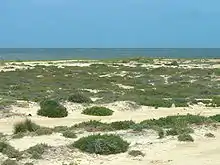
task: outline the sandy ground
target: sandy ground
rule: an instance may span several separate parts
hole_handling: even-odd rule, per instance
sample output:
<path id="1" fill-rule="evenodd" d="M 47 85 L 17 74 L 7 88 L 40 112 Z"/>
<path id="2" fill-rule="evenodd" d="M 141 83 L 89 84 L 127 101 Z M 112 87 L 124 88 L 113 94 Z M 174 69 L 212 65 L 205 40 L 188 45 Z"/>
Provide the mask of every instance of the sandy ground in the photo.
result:
<path id="1" fill-rule="evenodd" d="M 90 134 L 92 133 L 84 132 L 78 135 L 77 139 L 72 139 L 64 138 L 60 133 L 55 133 L 51 135 L 47 135 L 32 137 L 26 137 L 19 139 L 12 139 L 8 142 L 17 149 L 22 151 L 37 144 L 45 143 L 53 147 L 44 155 L 42 160 L 30 160 L 37 165 L 62 165 L 62 163 L 68 163 L 73 162 L 82 165 L 97 165 L 101 164 L 116 165 L 114 164 L 131 165 L 135 164 L 144 165 L 148 164 L 153 165 L 186 165 L 184 164 L 193 165 L 197 164 L 206 165 L 220 165 L 220 159 L 219 155 L 220 151 L 220 128 L 217 129 L 202 127 L 194 129 L 197 131 L 192 135 L 196 142 L 190 143 L 177 142 L 177 137 L 169 136 L 163 139 L 158 139 L 158 135 L 154 131 L 148 130 L 141 133 L 135 133 L 131 131 L 118 131 L 113 133 L 120 135 L 126 140 L 131 143 L 129 150 L 141 150 L 145 155 L 144 157 L 140 156 L 135 158 L 128 155 L 128 153 L 124 153 L 116 155 L 103 156 L 83 153 L 76 150 L 72 151 L 65 146 L 72 143 L 79 138 Z M 62 125 L 70 126 L 83 121 L 87 121 L 91 119 L 96 120 L 100 120 L 104 122 L 110 122 L 120 120 L 134 120 L 138 122 L 146 119 L 163 117 L 171 115 L 184 114 L 190 113 L 191 114 L 198 114 L 206 116 L 217 114 L 220 112 L 220 108 L 209 108 L 201 106 L 194 106 L 186 108 L 163 108 L 155 109 L 151 107 L 141 106 L 137 106 L 131 102 L 117 102 L 103 105 L 112 109 L 115 111 L 112 117 L 98 117 L 82 115 L 81 111 L 88 106 L 78 104 L 68 103 L 64 103 L 69 112 L 69 117 L 58 119 L 51 119 L 37 116 L 36 113 L 39 107 L 36 103 L 31 103 L 23 107 L 19 106 L 12 106 L 11 111 L 18 114 L 21 113 L 24 115 L 32 114 L 31 120 L 42 126 L 52 127 Z M 13 124 L 17 122 L 25 119 L 25 117 L 17 116 L 0 119 L 0 132 L 7 134 L 11 134 L 13 129 Z M 208 138 L 204 137 L 205 134 L 210 132 L 214 134 L 216 138 Z M 0 155 L 1 160 L 5 159 L 3 155 Z"/>
<path id="2" fill-rule="evenodd" d="M 57 66 L 58 68 L 62 68 L 66 66 L 88 67 L 93 64 L 106 64 L 114 67 L 113 63 L 108 63 L 102 62 L 95 60 L 61 60 L 57 61 L 36 61 L 16 62 L 10 62 L 3 64 L 5 65 L 0 65 L 0 71 L 4 71 L 5 72 L 10 71 L 14 71 L 18 69 L 20 70 L 23 69 L 31 69 L 38 65 L 49 66 Z M 191 60 L 186 60 L 179 65 L 180 68 L 220 68 L 220 60 L 218 59 L 207 59 L 206 61 L 202 61 L 198 64 Z M 123 63 L 117 62 L 118 65 L 129 67 L 135 67 L 138 65 L 145 68 L 150 68 L 169 67 L 176 67 L 174 66 L 169 66 L 165 64 L 168 64 L 174 60 L 179 60 L 177 59 L 155 59 L 153 64 L 149 64 L 139 63 L 135 61 L 131 61 L 128 63 Z M 113 75 L 102 75 L 102 77 L 108 77 Z"/>
<path id="3" fill-rule="evenodd" d="M 202 165 L 220 165 L 220 128 L 216 129 L 203 127 L 200 128 L 195 128 L 196 132 L 192 135 L 195 140 L 193 143 L 188 143 L 178 142 L 176 137 L 167 137 L 163 139 L 158 139 L 157 134 L 152 131 L 148 131 L 140 133 L 136 133 L 129 131 L 121 131 L 113 132 L 121 136 L 126 140 L 131 143 L 129 150 L 141 150 L 145 155 L 145 157 L 140 156 L 135 158 L 128 155 L 128 153 L 124 153 L 115 155 L 103 156 L 83 153 L 76 150 L 72 151 L 65 146 L 73 142 L 82 136 L 86 136 L 91 133 L 86 132 L 79 134 L 77 139 L 69 139 L 65 138 L 59 133 L 48 135 L 33 137 L 26 137 L 19 139 L 12 139 L 8 142 L 17 149 L 21 151 L 37 144 L 45 143 L 53 147 L 44 155 L 42 160 L 23 160 L 26 161 L 30 161 L 37 165 L 61 165 L 64 163 L 68 163 L 73 162 L 77 165 L 98 165 L 102 164 L 107 165 L 113 165 L 117 164 L 126 165 L 147 165 L 145 164 L 154 165 L 193 165 L 197 164 Z M 82 115 L 81 111 L 88 106 L 78 104 L 64 103 L 69 112 L 68 117 L 59 119 L 53 119 L 37 116 L 36 113 L 40 106 L 35 103 L 30 103 L 26 106 L 13 106 L 9 109 L 12 113 L 17 114 L 6 118 L 0 118 L 0 132 L 7 134 L 12 134 L 14 124 L 25 119 L 28 114 L 32 114 L 31 120 L 42 126 L 50 127 L 61 126 L 70 126 L 84 121 L 95 120 L 106 122 L 129 120 L 133 120 L 139 122 L 147 119 L 158 118 L 172 115 L 195 114 L 199 114 L 205 116 L 215 115 L 220 113 L 220 108 L 210 108 L 200 105 L 183 108 L 160 108 L 156 109 L 151 107 L 143 106 L 137 106 L 133 103 L 127 102 L 116 102 L 114 103 L 102 105 L 110 108 L 115 111 L 113 115 L 108 117 L 98 117 Z M 46 61 L 15 63 L 7 63 L 3 66 L 0 66 L 0 71 L 13 71 L 17 69 L 22 69 L 33 68 L 37 65 L 43 65 L 47 66 L 54 65 L 61 68 L 67 66 L 79 66 L 83 67 L 99 63 L 96 61 L 85 62 L 72 60 L 70 61 Z M 214 64 L 197 64 L 184 62 L 180 67 L 185 68 L 220 68 L 220 60 L 216 59 L 208 60 Z M 167 60 L 163 61 L 155 61 L 155 64 L 143 64 L 142 67 L 151 68 L 166 66 Z M 117 64 L 130 67 L 136 67 L 137 62 L 132 62 L 128 63 L 117 63 Z M 208 138 L 204 137 L 205 134 L 210 132 L 214 134 L 216 138 Z M 0 161 L 7 159 L 4 155 L 0 154 Z M 122 88 L 133 88 L 121 84 L 117 84 Z M 101 75 L 109 77 L 113 75 Z M 123 76 L 124 72 L 120 74 Z"/>

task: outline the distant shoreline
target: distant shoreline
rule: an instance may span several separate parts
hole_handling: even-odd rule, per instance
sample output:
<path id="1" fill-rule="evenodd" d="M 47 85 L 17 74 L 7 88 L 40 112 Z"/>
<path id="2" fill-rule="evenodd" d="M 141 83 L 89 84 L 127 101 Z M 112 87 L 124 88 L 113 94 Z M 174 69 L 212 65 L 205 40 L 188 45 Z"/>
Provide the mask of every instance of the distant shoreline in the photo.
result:
<path id="1" fill-rule="evenodd" d="M 105 60 L 135 58 L 143 57 L 148 58 L 153 58 L 184 59 L 220 59 L 220 49 L 216 48 L 210 49 L 212 48 L 153 48 L 110 48 L 99 48 L 101 49 L 95 48 L 38 48 L 0 48 L 0 59 L 8 61 L 42 61 L 73 60 Z"/>

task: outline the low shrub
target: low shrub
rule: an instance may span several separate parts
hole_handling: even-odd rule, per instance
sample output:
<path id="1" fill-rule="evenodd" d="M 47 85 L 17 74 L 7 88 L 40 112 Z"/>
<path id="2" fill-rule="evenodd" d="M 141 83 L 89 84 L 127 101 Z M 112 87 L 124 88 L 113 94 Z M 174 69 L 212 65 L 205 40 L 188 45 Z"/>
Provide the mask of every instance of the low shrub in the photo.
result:
<path id="1" fill-rule="evenodd" d="M 132 127 L 135 123 L 134 122 L 130 120 L 131 121 L 118 121 L 110 123 L 111 127 L 116 130 L 124 130 L 132 128 Z"/>
<path id="2" fill-rule="evenodd" d="M 149 99 L 146 103 L 145 105 L 147 106 L 151 106 L 157 108 L 161 107 L 165 107 L 170 108 L 172 106 L 173 102 L 170 100 L 156 99 Z"/>
<path id="3" fill-rule="evenodd" d="M 163 129 L 158 129 L 157 133 L 158 132 L 159 139 L 161 139 L 165 137 L 165 134 Z"/>
<path id="4" fill-rule="evenodd" d="M 172 128 L 172 129 L 166 131 L 166 135 L 169 136 L 174 136 L 178 135 L 178 132 L 176 128 Z"/>
<path id="5" fill-rule="evenodd" d="M 140 132 L 144 129 L 144 126 L 141 124 L 135 124 L 130 127 L 133 131 Z"/>
<path id="6" fill-rule="evenodd" d="M 68 138 L 77 138 L 76 134 L 74 134 L 76 133 L 71 130 L 66 130 L 68 131 L 65 131 L 61 134 L 65 137 Z"/>
<path id="7" fill-rule="evenodd" d="M 187 134 L 182 134 L 178 136 L 178 140 L 181 141 L 186 141 L 193 142 L 194 140 L 191 135 Z"/>
<path id="8" fill-rule="evenodd" d="M 213 97 L 212 100 L 212 106 L 215 107 L 220 107 L 220 97 Z"/>
<path id="9" fill-rule="evenodd" d="M 33 132 L 40 128 L 40 126 L 39 126 L 31 121 L 32 120 L 27 119 L 23 122 L 20 122 L 15 124 L 14 127 L 14 134 L 21 133 L 29 132 Z"/>
<path id="10" fill-rule="evenodd" d="M 205 124 L 213 122 L 210 118 L 202 116 L 197 115 L 193 115 L 187 114 L 189 115 L 184 115 L 170 116 L 164 117 L 157 119 L 155 119 L 145 120 L 140 123 L 146 128 L 151 128 L 153 126 L 157 126 L 165 128 L 167 128 L 180 127 L 178 128 L 184 127 L 184 128 L 188 126 L 190 124 L 194 124 L 198 125 Z"/>
<path id="11" fill-rule="evenodd" d="M 61 132 L 61 133 L 68 130 L 69 128 L 66 126 L 57 126 L 53 128 L 53 131 L 56 132 Z"/>
<path id="12" fill-rule="evenodd" d="M 65 107 L 61 105 L 61 104 L 54 100 L 46 100 L 40 103 L 41 110 L 40 108 L 37 113 L 38 115 L 52 118 L 60 118 L 68 116 L 68 112 Z"/>
<path id="13" fill-rule="evenodd" d="M 84 110 L 83 110 L 82 114 L 96 116 L 111 116 L 113 113 L 114 112 L 110 109 L 104 107 L 100 107 L 94 106 L 96 107 L 87 108 Z"/>
<path id="14" fill-rule="evenodd" d="M 135 157 L 140 156 L 144 157 L 146 155 L 144 153 L 138 150 L 132 150 L 128 152 L 129 155 Z"/>
<path id="15" fill-rule="evenodd" d="M 35 165 L 32 163 L 26 163 L 23 165 Z"/>
<path id="16" fill-rule="evenodd" d="M 38 129 L 34 132 L 39 136 L 44 135 L 49 135 L 53 133 L 53 130 L 50 128 L 44 127 L 42 127 Z"/>
<path id="17" fill-rule="evenodd" d="M 125 152 L 128 150 L 129 144 L 128 142 L 124 141 L 121 137 L 114 135 L 92 135 L 90 136 L 81 138 L 73 144 L 73 147 L 75 147 L 85 152 L 98 154 L 103 155 L 115 154 Z"/>
<path id="18" fill-rule="evenodd" d="M 45 144 L 38 144 L 34 146 L 29 148 L 29 149 L 26 150 L 27 153 L 31 155 L 31 158 L 36 159 L 41 159 L 43 154 L 45 151 L 45 150 L 49 148 L 49 146 Z"/>
<path id="19" fill-rule="evenodd" d="M 6 155 L 10 158 L 19 158 L 21 155 L 21 153 L 13 147 L 7 143 L 3 142 L 0 142 L 0 151 L 1 153 Z"/>
<path id="20" fill-rule="evenodd" d="M 92 100 L 88 97 L 80 93 L 74 93 L 76 94 L 71 94 L 73 95 L 69 96 L 68 101 L 76 103 L 92 103 Z"/>
<path id="21" fill-rule="evenodd" d="M 2 164 L 3 165 L 18 165 L 18 163 L 14 160 L 9 159 L 5 160 Z"/>
<path id="22" fill-rule="evenodd" d="M 171 128 L 171 129 L 166 131 L 166 135 L 169 136 L 174 136 L 182 134 L 185 134 L 194 133 L 194 130 L 191 128 L 185 127 L 179 128 L 181 127 L 174 127 L 176 128 Z"/>
<path id="23" fill-rule="evenodd" d="M 91 120 L 87 122 L 84 122 L 77 124 L 72 127 L 71 128 L 71 129 L 78 128 L 82 128 L 86 130 L 87 131 L 91 132 L 104 131 L 112 131 L 114 130 L 111 126 L 110 124 L 104 123 L 94 120 Z"/>
<path id="24" fill-rule="evenodd" d="M 210 119 L 217 122 L 220 122 L 220 114 L 212 116 L 210 116 Z"/>
<path id="25" fill-rule="evenodd" d="M 211 133 L 207 133 L 206 132 L 205 137 L 211 138 L 215 138 L 215 135 Z"/>

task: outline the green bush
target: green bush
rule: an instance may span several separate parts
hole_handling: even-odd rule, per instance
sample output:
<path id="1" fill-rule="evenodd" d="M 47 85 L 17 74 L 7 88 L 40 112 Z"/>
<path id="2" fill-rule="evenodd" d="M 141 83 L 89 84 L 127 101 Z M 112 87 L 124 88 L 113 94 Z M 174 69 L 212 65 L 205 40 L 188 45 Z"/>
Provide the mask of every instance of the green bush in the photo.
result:
<path id="1" fill-rule="evenodd" d="M 29 132 L 33 132 L 40 128 L 41 127 L 37 125 L 30 120 L 28 119 L 27 118 L 24 122 L 20 122 L 15 124 L 14 127 L 14 134 L 21 133 Z"/>
<path id="2" fill-rule="evenodd" d="M 1 164 L 4 165 L 18 165 L 18 163 L 14 160 L 6 159 L 8 160 L 6 160 Z"/>
<path id="3" fill-rule="evenodd" d="M 43 154 L 48 147 L 49 149 L 49 146 L 45 144 L 38 144 L 34 146 L 29 148 L 28 150 L 27 148 L 26 152 L 29 154 L 31 154 L 31 158 L 36 159 L 41 159 Z"/>
<path id="4" fill-rule="evenodd" d="M 103 155 L 115 154 L 125 152 L 128 150 L 129 144 L 128 142 L 124 141 L 121 137 L 114 135 L 92 135 L 90 136 L 81 138 L 73 144 L 73 147 L 75 147 L 81 150 L 82 151 L 90 153 L 94 153 L 98 154 Z"/>
<path id="5" fill-rule="evenodd" d="M 128 152 L 129 155 L 135 157 L 140 156 L 144 157 L 146 155 L 144 153 L 138 150 L 132 150 Z"/>
<path id="6" fill-rule="evenodd" d="M 113 122 L 110 124 L 112 128 L 114 128 L 116 130 L 124 130 L 132 128 L 132 127 L 135 123 L 134 122 L 130 120 L 131 121 L 119 121 Z"/>
<path id="7" fill-rule="evenodd" d="M 69 138 L 77 138 L 76 133 L 71 130 L 66 130 L 68 131 L 64 131 L 62 134 L 64 137 Z"/>
<path id="8" fill-rule="evenodd" d="M 82 114 L 88 115 L 99 116 L 111 116 L 113 113 L 113 111 L 107 108 L 103 107 L 99 107 L 95 106 L 95 107 L 88 108 L 84 110 L 83 110 Z"/>
<path id="9" fill-rule="evenodd" d="M 10 158 L 19 158 L 21 155 L 21 153 L 13 147 L 9 145 L 9 144 L 4 142 L 0 142 L 0 151 L 1 153 L 6 155 Z"/>
<path id="10" fill-rule="evenodd" d="M 187 134 L 182 134 L 178 136 L 178 140 L 181 141 L 186 141 L 193 142 L 194 140 L 191 135 Z"/>
<path id="11" fill-rule="evenodd" d="M 68 112 L 65 107 L 61 105 L 61 104 L 54 100 L 46 100 L 40 103 L 41 110 L 40 108 L 40 111 L 39 109 L 37 114 L 41 116 L 44 116 L 52 118 L 60 118 L 68 116 Z"/>
<path id="12" fill-rule="evenodd" d="M 76 94 L 71 94 L 73 95 L 69 96 L 68 101 L 76 103 L 92 103 L 92 100 L 88 97 L 80 93 L 74 93 Z"/>

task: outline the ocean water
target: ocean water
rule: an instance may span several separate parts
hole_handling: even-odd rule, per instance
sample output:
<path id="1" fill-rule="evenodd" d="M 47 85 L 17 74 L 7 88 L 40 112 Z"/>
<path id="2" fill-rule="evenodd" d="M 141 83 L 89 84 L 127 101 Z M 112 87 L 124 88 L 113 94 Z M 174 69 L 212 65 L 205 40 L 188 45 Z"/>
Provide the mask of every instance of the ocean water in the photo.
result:
<path id="1" fill-rule="evenodd" d="M 78 48 L 0 48 L 0 59 L 5 60 L 50 60 L 73 59 L 109 59 L 116 58 L 139 57 L 151 57 L 174 58 L 220 58 L 220 49 L 216 48 L 211 49 L 206 48 L 202 49 L 196 48 L 181 48 L 177 49 L 165 48 L 150 48 L 152 49 L 146 48 L 105 48 Z"/>

